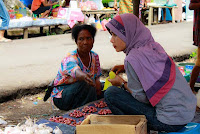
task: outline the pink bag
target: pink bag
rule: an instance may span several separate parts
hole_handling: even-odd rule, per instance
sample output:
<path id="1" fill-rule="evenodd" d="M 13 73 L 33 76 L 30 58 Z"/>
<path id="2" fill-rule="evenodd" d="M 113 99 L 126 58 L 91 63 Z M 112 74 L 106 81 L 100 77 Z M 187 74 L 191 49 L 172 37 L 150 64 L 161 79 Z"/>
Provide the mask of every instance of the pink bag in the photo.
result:
<path id="1" fill-rule="evenodd" d="M 98 8 L 95 2 L 91 1 L 87 1 L 85 2 L 81 2 L 79 3 L 81 10 L 98 10 Z"/>
<path id="2" fill-rule="evenodd" d="M 68 8 L 59 8 L 59 9 L 57 17 L 60 18 L 67 18 L 68 12 Z"/>
<path id="3" fill-rule="evenodd" d="M 68 24 L 70 27 L 71 28 L 74 26 L 77 21 L 84 21 L 84 16 L 82 12 L 76 11 L 71 11 L 68 21 Z"/>

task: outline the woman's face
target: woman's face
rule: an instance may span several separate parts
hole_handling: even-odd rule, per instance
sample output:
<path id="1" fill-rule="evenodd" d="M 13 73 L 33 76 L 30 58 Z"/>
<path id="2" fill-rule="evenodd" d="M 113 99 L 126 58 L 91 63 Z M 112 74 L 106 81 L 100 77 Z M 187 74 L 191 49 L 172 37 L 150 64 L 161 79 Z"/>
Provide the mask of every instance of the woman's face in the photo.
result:
<path id="1" fill-rule="evenodd" d="M 94 40 L 90 32 L 89 31 L 84 29 L 85 30 L 80 31 L 77 38 L 77 44 L 78 52 L 83 53 L 89 53 L 93 47 Z"/>
<path id="2" fill-rule="evenodd" d="M 126 49 L 126 43 L 122 40 L 115 34 L 112 32 L 111 33 L 112 36 L 110 41 L 113 45 L 113 46 L 117 52 L 118 52 L 122 51 Z"/>

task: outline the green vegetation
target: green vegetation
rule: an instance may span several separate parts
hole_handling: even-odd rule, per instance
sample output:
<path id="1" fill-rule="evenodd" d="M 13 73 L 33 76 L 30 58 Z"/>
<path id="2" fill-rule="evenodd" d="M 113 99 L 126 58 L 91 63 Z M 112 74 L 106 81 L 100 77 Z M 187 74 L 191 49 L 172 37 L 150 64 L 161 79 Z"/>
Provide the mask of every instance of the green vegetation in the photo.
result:
<path id="1" fill-rule="evenodd" d="M 197 50 L 196 48 L 194 52 L 191 53 L 193 54 L 190 54 L 190 59 L 193 58 L 197 59 Z"/>
<path id="2" fill-rule="evenodd" d="M 105 3 L 111 2 L 114 2 L 114 0 L 102 0 L 103 5 Z M 117 0 L 118 3 L 120 0 Z"/>
<path id="3" fill-rule="evenodd" d="M 54 32 L 46 32 L 46 36 L 55 35 L 57 34 Z"/>

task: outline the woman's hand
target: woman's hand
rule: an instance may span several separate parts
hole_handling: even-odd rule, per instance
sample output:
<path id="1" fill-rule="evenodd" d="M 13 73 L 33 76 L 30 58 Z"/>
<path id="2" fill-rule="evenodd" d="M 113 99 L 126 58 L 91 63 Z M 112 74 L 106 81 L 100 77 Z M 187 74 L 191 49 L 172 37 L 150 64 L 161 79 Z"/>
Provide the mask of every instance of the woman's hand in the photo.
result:
<path id="1" fill-rule="evenodd" d="M 101 85 L 100 78 L 97 78 L 95 81 L 96 85 L 95 86 L 97 95 L 101 95 L 102 91 Z"/>
<path id="2" fill-rule="evenodd" d="M 76 79 L 82 81 L 84 81 L 90 85 L 95 87 L 95 81 L 91 78 L 93 77 L 92 74 L 86 73 L 84 73 L 81 69 L 77 69 L 75 75 L 76 73 Z"/>
<path id="3" fill-rule="evenodd" d="M 96 81 L 92 79 L 92 74 L 85 74 L 84 79 L 85 82 L 94 87 L 96 86 L 95 82 Z"/>
<path id="4" fill-rule="evenodd" d="M 114 79 L 108 79 L 109 83 L 110 81 L 112 85 L 115 86 L 121 86 L 121 85 L 124 81 L 120 76 L 116 75 Z"/>
<path id="5" fill-rule="evenodd" d="M 112 71 L 116 73 L 116 74 L 123 73 L 125 72 L 124 65 L 118 65 L 114 66 L 111 70 Z"/>

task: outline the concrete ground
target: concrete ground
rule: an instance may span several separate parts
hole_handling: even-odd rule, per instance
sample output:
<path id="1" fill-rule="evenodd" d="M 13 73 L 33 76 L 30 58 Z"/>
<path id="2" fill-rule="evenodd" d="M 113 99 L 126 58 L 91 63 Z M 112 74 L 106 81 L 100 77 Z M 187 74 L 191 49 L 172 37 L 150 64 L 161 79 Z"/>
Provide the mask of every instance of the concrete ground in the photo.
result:
<path id="1" fill-rule="evenodd" d="M 24 89 L 25 91 L 32 90 L 38 87 L 43 87 L 47 85 L 50 81 L 54 79 L 60 66 L 60 62 L 67 52 L 75 49 L 76 45 L 71 38 L 71 34 L 65 34 L 61 35 L 57 35 L 25 39 L 14 40 L 10 43 L 0 43 L 0 59 L 1 63 L 0 68 L 0 102 L 4 101 L 8 97 L 14 94 L 23 94 Z M 192 36 L 193 22 L 181 22 L 183 23 L 155 25 L 148 27 L 150 29 L 155 40 L 161 44 L 170 56 L 178 56 L 191 53 L 197 48 L 192 45 Z M 117 53 L 110 42 L 110 36 L 108 32 L 104 31 L 99 31 L 96 36 L 93 50 L 99 54 L 101 64 L 101 68 L 105 69 L 109 69 L 118 64 L 122 64 L 125 56 L 123 52 Z"/>

